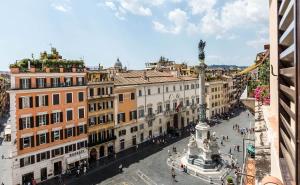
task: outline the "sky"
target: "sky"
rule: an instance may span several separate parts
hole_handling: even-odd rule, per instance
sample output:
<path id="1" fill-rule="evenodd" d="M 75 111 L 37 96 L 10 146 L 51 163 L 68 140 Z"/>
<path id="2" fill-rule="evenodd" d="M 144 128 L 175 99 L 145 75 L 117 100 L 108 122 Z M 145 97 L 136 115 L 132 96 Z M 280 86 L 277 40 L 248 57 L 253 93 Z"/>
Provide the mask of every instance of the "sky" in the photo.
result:
<path id="1" fill-rule="evenodd" d="M 31 58 L 32 53 L 36 59 L 42 51 L 50 51 L 50 47 L 55 47 L 65 59 L 84 59 L 86 66 L 96 66 L 100 63 L 106 67 L 112 67 L 118 57 L 123 65 L 130 69 L 143 69 L 146 62 L 156 61 L 162 56 L 180 63 L 185 62 L 191 65 L 197 64 L 198 50 L 197 46 L 200 39 L 206 40 L 206 63 L 211 64 L 249 65 L 253 63 L 257 52 L 263 51 L 263 45 L 268 43 L 268 1 L 264 0 L 83 0 L 5 0 L 1 0 L 0 5 L 0 70 L 8 70 L 9 64 L 24 58 Z"/>

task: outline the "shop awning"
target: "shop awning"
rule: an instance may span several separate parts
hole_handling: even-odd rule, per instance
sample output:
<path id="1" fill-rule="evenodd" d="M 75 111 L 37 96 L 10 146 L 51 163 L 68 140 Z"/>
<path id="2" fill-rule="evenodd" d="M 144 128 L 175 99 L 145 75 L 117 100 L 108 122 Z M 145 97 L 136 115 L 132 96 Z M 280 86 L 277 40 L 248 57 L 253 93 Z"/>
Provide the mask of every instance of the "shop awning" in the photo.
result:
<path id="1" fill-rule="evenodd" d="M 82 153 L 79 155 L 74 155 L 76 156 L 69 157 L 66 159 L 67 163 L 67 164 L 71 164 L 78 161 L 85 159 L 89 158 L 88 157 L 88 153 Z"/>

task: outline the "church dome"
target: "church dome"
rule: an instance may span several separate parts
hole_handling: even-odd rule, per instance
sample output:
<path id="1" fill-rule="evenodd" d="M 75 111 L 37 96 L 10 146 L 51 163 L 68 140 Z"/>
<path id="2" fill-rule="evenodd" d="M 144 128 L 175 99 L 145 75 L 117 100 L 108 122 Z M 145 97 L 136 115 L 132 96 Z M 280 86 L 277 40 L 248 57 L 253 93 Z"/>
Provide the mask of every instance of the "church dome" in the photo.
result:
<path id="1" fill-rule="evenodd" d="M 122 64 L 119 59 L 119 57 L 114 65 L 115 68 L 119 68 L 122 69 Z"/>

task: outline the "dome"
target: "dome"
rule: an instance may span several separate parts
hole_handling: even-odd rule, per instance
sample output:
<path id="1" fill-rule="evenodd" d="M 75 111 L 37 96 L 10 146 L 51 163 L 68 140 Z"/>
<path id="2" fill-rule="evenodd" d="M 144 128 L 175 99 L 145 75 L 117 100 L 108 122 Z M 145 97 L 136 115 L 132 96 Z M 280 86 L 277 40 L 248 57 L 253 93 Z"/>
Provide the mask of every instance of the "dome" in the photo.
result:
<path id="1" fill-rule="evenodd" d="M 122 69 L 122 64 L 119 59 L 119 57 L 114 65 L 115 68 L 119 68 Z"/>

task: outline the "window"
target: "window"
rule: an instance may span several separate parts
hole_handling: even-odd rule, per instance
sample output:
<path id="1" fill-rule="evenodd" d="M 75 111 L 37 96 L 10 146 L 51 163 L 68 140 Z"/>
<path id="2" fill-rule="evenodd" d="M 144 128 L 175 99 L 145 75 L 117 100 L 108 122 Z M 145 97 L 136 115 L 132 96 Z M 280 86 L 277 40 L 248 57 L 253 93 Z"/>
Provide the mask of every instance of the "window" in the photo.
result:
<path id="1" fill-rule="evenodd" d="M 20 167 L 23 167 L 28 165 L 36 163 L 35 162 L 35 156 L 33 155 L 26 157 L 20 159 Z"/>
<path id="2" fill-rule="evenodd" d="M 19 109 L 28 108 L 32 108 L 33 106 L 33 98 L 28 96 L 24 97 L 20 97 L 19 100 Z"/>
<path id="3" fill-rule="evenodd" d="M 65 85 L 68 86 L 72 86 L 72 78 L 70 77 L 66 77 L 65 80 Z"/>
<path id="4" fill-rule="evenodd" d="M 84 118 L 84 108 L 79 108 L 78 111 L 78 118 L 80 119 Z"/>
<path id="5" fill-rule="evenodd" d="M 66 103 L 72 103 L 72 98 L 73 100 L 72 95 L 72 93 L 67 93 L 66 96 L 67 96 L 66 101 Z"/>
<path id="6" fill-rule="evenodd" d="M 66 111 L 67 115 L 67 121 L 73 120 L 73 111 L 72 110 L 68 110 Z"/>
<path id="7" fill-rule="evenodd" d="M 133 126 L 135 127 L 131 127 L 131 133 L 139 131 L 138 130 L 138 126 Z"/>
<path id="8" fill-rule="evenodd" d="M 176 86 L 174 84 L 173 89 L 173 91 L 176 91 Z"/>
<path id="9" fill-rule="evenodd" d="M 186 106 L 189 106 L 190 105 L 189 100 L 186 100 Z"/>
<path id="10" fill-rule="evenodd" d="M 126 118 L 125 120 L 125 113 L 119 113 L 118 116 L 118 123 L 122 122 L 120 121 L 125 122 Z"/>
<path id="11" fill-rule="evenodd" d="M 166 88 L 166 92 L 170 91 L 169 90 L 167 86 Z"/>
<path id="12" fill-rule="evenodd" d="M 135 98 L 135 93 L 131 93 L 131 100 L 134 100 Z"/>
<path id="13" fill-rule="evenodd" d="M 55 141 L 60 139 L 60 131 L 58 130 L 53 132 L 53 137 Z"/>
<path id="14" fill-rule="evenodd" d="M 78 95 L 78 101 L 80 102 L 84 101 L 84 93 L 83 92 L 79 92 Z"/>
<path id="15" fill-rule="evenodd" d="M 84 81 L 83 77 L 77 77 L 77 84 L 78 86 L 83 85 L 83 81 Z"/>
<path id="16" fill-rule="evenodd" d="M 36 98 L 36 107 L 47 106 L 48 106 L 48 95 L 40 95 L 42 96 L 38 96 L 34 97 Z"/>
<path id="17" fill-rule="evenodd" d="M 119 94 L 119 102 L 123 102 L 123 94 Z"/>
<path id="18" fill-rule="evenodd" d="M 142 92 L 143 91 L 139 90 L 139 96 L 142 96 Z"/>
<path id="19" fill-rule="evenodd" d="M 26 78 L 24 79 L 20 79 L 20 84 L 22 89 L 27 89 L 31 88 L 31 83 L 30 78 Z"/>
<path id="20" fill-rule="evenodd" d="M 148 115 L 152 115 L 153 114 L 153 110 L 152 107 L 148 107 Z"/>
<path id="21" fill-rule="evenodd" d="M 39 143 L 41 144 L 45 144 L 47 142 L 46 139 L 46 133 L 42 133 L 44 134 L 40 134 L 39 137 Z"/>
<path id="22" fill-rule="evenodd" d="M 60 79 L 58 78 L 51 78 L 51 83 L 52 87 L 59 87 L 60 83 Z"/>
<path id="23" fill-rule="evenodd" d="M 180 92 L 182 89 L 182 85 L 180 85 Z"/>
<path id="24" fill-rule="evenodd" d="M 121 139 L 120 142 L 120 150 L 124 150 L 125 147 L 125 143 L 124 139 Z"/>
<path id="25" fill-rule="evenodd" d="M 36 79 L 37 85 L 37 87 L 40 88 L 44 88 L 45 86 L 46 79 L 44 78 L 38 78 Z"/>
<path id="26" fill-rule="evenodd" d="M 62 112 L 56 112 L 51 114 L 52 118 L 51 117 L 52 121 L 53 124 L 58 123 L 62 121 L 61 118 L 62 120 L 61 116 Z"/>
<path id="27" fill-rule="evenodd" d="M 93 97 L 94 95 L 94 90 L 95 89 L 91 88 L 90 87 L 89 92 L 90 97 Z"/>
<path id="28" fill-rule="evenodd" d="M 26 148 L 31 146 L 31 137 L 27 137 L 23 138 L 23 148 Z"/>
<path id="29" fill-rule="evenodd" d="M 168 102 L 166 105 L 166 111 L 170 111 L 170 104 Z"/>
<path id="30" fill-rule="evenodd" d="M 191 89 L 194 89 L 194 84 L 191 84 Z"/>
<path id="31" fill-rule="evenodd" d="M 148 95 L 151 95 L 151 89 L 148 89 Z"/>
<path id="32" fill-rule="evenodd" d="M 135 146 L 136 144 L 136 135 L 132 136 L 132 145 Z"/>
<path id="33" fill-rule="evenodd" d="M 138 110 L 139 118 L 145 117 L 144 116 L 144 109 L 143 108 Z"/>
<path id="34" fill-rule="evenodd" d="M 48 120 L 46 119 L 48 119 L 48 115 L 46 114 L 41 114 L 43 115 L 39 115 L 37 116 L 38 120 L 36 121 L 38 121 L 38 125 L 41 126 L 48 124 Z"/>
<path id="35" fill-rule="evenodd" d="M 96 117 L 90 117 L 89 120 L 89 125 L 95 125 L 96 123 Z"/>
<path id="36" fill-rule="evenodd" d="M 123 136 L 126 135 L 126 129 L 121 130 L 119 132 L 119 136 Z"/>
<path id="37" fill-rule="evenodd" d="M 81 125 L 79 126 L 78 127 L 78 134 L 80 134 L 84 133 L 84 127 L 85 126 Z"/>
<path id="38" fill-rule="evenodd" d="M 158 94 L 160 94 L 160 88 L 158 88 Z"/>
<path id="39" fill-rule="evenodd" d="M 90 112 L 96 111 L 96 103 L 91 103 L 89 104 L 89 110 Z M 100 105 L 100 103 L 98 105 L 98 109 L 101 110 L 104 107 Z M 100 105 L 100 106 L 99 106 Z"/>
<path id="40" fill-rule="evenodd" d="M 144 129 L 144 124 L 140 124 L 139 127 L 140 131 L 142 129 Z"/>
<path id="41" fill-rule="evenodd" d="M 73 128 L 67 128 L 67 137 L 69 137 L 73 136 Z"/>
<path id="42" fill-rule="evenodd" d="M 162 105 L 160 103 L 157 107 L 157 112 L 158 114 L 162 112 Z"/>
<path id="43" fill-rule="evenodd" d="M 136 110 L 134 111 L 130 111 L 130 120 L 137 119 L 137 111 Z"/>
<path id="44" fill-rule="evenodd" d="M 22 117 L 24 118 L 19 118 L 21 119 L 22 127 L 23 129 L 30 128 L 31 128 L 31 121 L 32 117 Z"/>
<path id="45" fill-rule="evenodd" d="M 53 105 L 59 105 L 60 101 L 59 96 L 59 94 L 53 94 Z"/>

